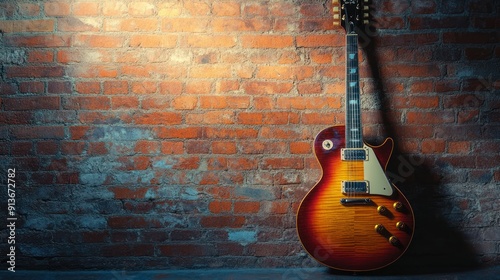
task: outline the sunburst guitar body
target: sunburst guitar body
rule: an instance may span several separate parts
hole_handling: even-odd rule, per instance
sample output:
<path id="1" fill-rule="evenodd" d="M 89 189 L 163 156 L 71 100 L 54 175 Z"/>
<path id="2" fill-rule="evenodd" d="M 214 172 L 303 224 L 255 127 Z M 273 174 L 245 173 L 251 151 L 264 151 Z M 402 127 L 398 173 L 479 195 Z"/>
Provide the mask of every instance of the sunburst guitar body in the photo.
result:
<path id="1" fill-rule="evenodd" d="M 319 262 L 334 269 L 349 271 L 368 271 L 382 268 L 398 260 L 407 249 L 412 239 L 415 225 L 413 211 L 410 204 L 398 188 L 389 181 L 385 173 L 386 168 L 394 147 L 393 139 L 388 138 L 379 146 L 372 146 L 363 142 L 362 135 L 359 89 L 357 35 L 356 31 L 361 23 L 359 11 L 363 10 L 357 1 L 341 1 L 341 13 L 342 25 L 346 28 L 347 34 L 346 58 L 347 62 L 346 73 L 346 126 L 330 126 L 319 133 L 314 142 L 314 151 L 323 172 L 320 180 L 306 195 L 299 206 L 297 216 L 297 231 L 302 245 L 311 256 Z"/>

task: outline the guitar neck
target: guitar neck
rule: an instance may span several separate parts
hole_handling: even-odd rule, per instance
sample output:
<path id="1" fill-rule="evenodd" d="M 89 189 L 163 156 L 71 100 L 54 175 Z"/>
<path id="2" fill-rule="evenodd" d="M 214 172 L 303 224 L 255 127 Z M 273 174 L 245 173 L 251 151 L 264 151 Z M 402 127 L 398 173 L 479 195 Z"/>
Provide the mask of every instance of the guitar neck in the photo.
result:
<path id="1" fill-rule="evenodd" d="M 360 104 L 359 81 L 358 49 L 358 34 L 352 33 L 346 36 L 346 79 L 346 130 L 345 134 L 346 146 L 348 148 L 363 148 L 361 118 Z"/>

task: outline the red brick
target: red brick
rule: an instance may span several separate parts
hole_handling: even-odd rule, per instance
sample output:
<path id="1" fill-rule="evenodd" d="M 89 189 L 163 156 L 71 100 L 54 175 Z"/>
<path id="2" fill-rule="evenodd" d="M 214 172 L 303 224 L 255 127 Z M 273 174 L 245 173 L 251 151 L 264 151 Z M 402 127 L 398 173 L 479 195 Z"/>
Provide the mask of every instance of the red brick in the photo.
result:
<path id="1" fill-rule="evenodd" d="M 179 110 L 190 110 L 195 109 L 198 103 L 198 98 L 195 96 L 180 96 L 182 97 L 177 97 L 172 100 L 172 108 Z"/>
<path id="2" fill-rule="evenodd" d="M 421 146 L 421 150 L 423 154 L 434 154 L 432 153 L 442 154 L 445 150 L 446 143 L 444 140 L 440 139 L 433 139 L 431 140 L 426 140 L 422 141 Z"/>
<path id="3" fill-rule="evenodd" d="M 492 58 L 493 56 L 493 47 L 489 47 L 491 48 L 466 48 L 465 51 L 465 57 L 469 60 L 487 60 Z"/>
<path id="4" fill-rule="evenodd" d="M 17 88 L 16 85 L 13 84 L 0 82 L 0 95 L 11 95 L 16 93 L 17 92 Z"/>
<path id="5" fill-rule="evenodd" d="M 131 36 L 129 45 L 132 47 L 151 48 L 174 48 L 177 44 L 177 35 L 134 35 Z"/>
<path id="6" fill-rule="evenodd" d="M 0 112 L 0 124 L 17 125 L 23 125 L 30 124 L 32 121 L 33 117 L 33 113 L 29 110 L 27 111 L 10 111 Z"/>
<path id="7" fill-rule="evenodd" d="M 215 254 L 215 248 L 209 245 L 189 244 L 173 244 L 169 245 L 158 245 L 159 251 L 159 255 L 162 256 L 172 257 L 181 256 L 192 256 L 190 257 L 199 256 L 210 256 Z"/>
<path id="8" fill-rule="evenodd" d="M 432 17 L 420 17 L 410 18 L 410 29 L 415 30 L 431 29 L 444 28 L 467 28 L 469 24 L 469 18 L 465 17 L 449 17 L 437 18 L 430 16 Z"/>
<path id="9" fill-rule="evenodd" d="M 494 32 L 465 32 L 459 31 L 461 32 L 444 32 L 442 36 L 443 36 L 443 43 L 446 44 L 494 44 L 498 39 L 498 35 Z"/>
<path id="10" fill-rule="evenodd" d="M 268 79 L 289 80 L 294 78 L 295 77 L 295 73 L 294 69 L 288 66 L 281 66 L 275 65 L 277 66 L 261 66 L 258 68 L 256 76 L 257 78 Z"/>
<path id="11" fill-rule="evenodd" d="M 144 140 L 140 140 L 136 142 L 134 151 L 141 154 L 155 154 L 159 152 L 160 148 L 160 143 L 156 141 Z"/>
<path id="12" fill-rule="evenodd" d="M 3 99 L 3 102 L 5 110 L 14 111 L 26 111 L 44 109 L 52 110 L 56 110 L 60 109 L 61 103 L 60 97 L 56 96 L 29 96 L 31 97 L 8 98 Z"/>
<path id="13" fill-rule="evenodd" d="M 241 216 L 236 216 L 230 215 L 232 216 L 208 216 L 202 217 L 200 221 L 200 225 L 205 228 L 241 228 L 246 222 L 246 221 L 245 217 Z"/>
<path id="14" fill-rule="evenodd" d="M 53 62 L 54 60 L 54 53 L 53 51 L 49 51 L 33 50 L 28 53 L 28 56 L 27 61 L 31 63 L 46 63 Z"/>
<path id="15" fill-rule="evenodd" d="M 411 2 L 411 9 L 413 13 L 418 14 L 432 14 L 436 12 L 437 5 L 436 4 L 434 0 L 422 0 L 424 1 L 415 2 Z"/>
<path id="16" fill-rule="evenodd" d="M 89 133 L 92 129 L 92 127 L 88 126 L 70 126 L 69 128 L 70 136 L 72 140 L 80 140 L 85 138 L 85 136 L 89 134 Z"/>
<path id="17" fill-rule="evenodd" d="M 124 243 L 120 244 L 107 245 L 102 247 L 101 252 L 102 256 L 108 257 L 133 256 L 147 256 L 151 257 L 155 255 L 155 246 L 150 244 L 127 244 Z"/>
<path id="18" fill-rule="evenodd" d="M 250 81 L 252 82 L 244 82 L 243 86 L 245 90 L 248 94 L 271 94 L 288 93 L 292 90 L 293 86 L 293 84 L 291 83 L 279 82 Z"/>
<path id="19" fill-rule="evenodd" d="M 99 94 L 101 91 L 101 87 L 100 82 L 76 82 L 75 84 L 75 88 L 76 92 L 83 94 Z"/>
<path id="20" fill-rule="evenodd" d="M 290 144 L 290 152 L 293 154 L 310 154 L 312 151 L 312 143 L 306 142 L 294 142 Z"/>
<path id="21" fill-rule="evenodd" d="M 200 107 L 204 109 L 222 109 L 226 108 L 241 109 L 248 108 L 250 105 L 250 97 L 242 96 L 200 96 Z"/>
<path id="22" fill-rule="evenodd" d="M 291 250 L 290 246 L 286 243 L 279 244 L 267 243 L 257 243 L 255 244 L 250 244 L 248 249 L 252 256 L 260 257 L 271 256 L 286 256 L 290 254 Z"/>
<path id="23" fill-rule="evenodd" d="M 109 153 L 109 152 L 106 146 L 106 143 L 102 142 L 92 142 L 88 143 L 87 153 L 90 155 L 105 155 Z"/>
<path id="24" fill-rule="evenodd" d="M 129 229 L 140 228 L 157 227 L 161 224 L 160 223 L 154 220 L 149 220 L 145 218 L 142 216 L 112 216 L 108 218 L 108 226 L 112 229 Z"/>
<path id="25" fill-rule="evenodd" d="M 305 32 L 313 32 L 318 31 L 331 30 L 333 29 L 332 20 L 330 19 L 323 18 L 321 19 L 311 19 L 301 20 L 299 26 L 299 30 Z"/>
<path id="26" fill-rule="evenodd" d="M 203 130 L 201 127 L 189 126 L 191 127 L 181 128 L 171 127 L 165 128 L 167 127 L 161 127 L 157 129 L 156 128 L 156 133 L 159 138 L 164 139 L 186 139 L 201 138 L 203 134 Z"/>
<path id="27" fill-rule="evenodd" d="M 11 154 L 15 156 L 23 156 L 32 155 L 34 154 L 33 143 L 31 142 L 21 141 L 17 141 L 19 142 L 12 143 L 11 148 Z"/>
<path id="28" fill-rule="evenodd" d="M 429 124 L 454 123 L 455 119 L 454 113 L 449 111 L 433 112 L 425 112 L 411 111 L 406 113 L 407 124 Z"/>
<path id="29" fill-rule="evenodd" d="M 273 201 L 271 204 L 271 213 L 276 214 L 285 214 L 289 213 L 290 203 L 291 202 L 285 201 Z"/>
<path id="30" fill-rule="evenodd" d="M 77 34 L 74 38 L 74 45 L 80 47 L 104 48 L 116 48 L 123 47 L 125 41 L 125 37 L 120 36 L 100 35 L 87 35 Z"/>
<path id="31" fill-rule="evenodd" d="M 105 1 L 101 3 L 102 7 L 102 14 L 107 17 L 112 17 L 125 16 L 128 11 L 127 4 L 124 2 L 117 2 L 113 1 L 111 2 Z"/>
<path id="32" fill-rule="evenodd" d="M 97 16 L 99 13 L 99 3 L 93 2 L 76 2 L 78 3 L 73 3 L 73 14 L 77 16 Z"/>
<path id="33" fill-rule="evenodd" d="M 179 2 L 160 2 L 158 5 L 158 15 L 162 17 L 178 17 L 183 11 L 183 3 Z"/>
<path id="34" fill-rule="evenodd" d="M 58 31 L 67 32 L 98 32 L 100 28 L 100 21 L 98 20 L 87 20 L 83 21 L 83 20 L 76 18 L 71 17 L 67 18 L 60 18 L 58 21 L 57 29 Z"/>
<path id="35" fill-rule="evenodd" d="M 110 104 L 110 100 L 108 97 L 98 96 L 82 96 L 78 97 L 68 97 L 63 99 L 63 108 L 69 110 L 105 110 L 110 109 L 111 105 Z"/>
<path id="36" fill-rule="evenodd" d="M 144 81 L 142 82 L 132 82 L 131 87 L 131 92 L 137 94 L 152 94 L 157 92 L 158 88 L 158 84 L 155 82 Z M 141 70 L 134 67 L 129 70 L 126 71 L 129 71 L 133 72 L 139 70 Z M 148 72 L 150 71 L 145 71 Z"/>
<path id="37" fill-rule="evenodd" d="M 5 21 L 5 20 L 0 21 L 0 28 L 6 33 L 12 33 L 35 32 L 53 32 L 55 25 L 55 19 L 45 19 L 43 20 L 9 20 Z"/>
<path id="38" fill-rule="evenodd" d="M 69 3 L 62 1 L 51 1 L 44 4 L 44 11 L 46 16 L 68 16 L 70 13 L 70 3 Z"/>
<path id="39" fill-rule="evenodd" d="M 210 4 L 200 1 L 192 1 L 184 3 L 184 7 L 189 14 L 189 15 L 194 16 L 202 16 L 207 15 L 210 13 L 211 7 L 210 9 Z"/>
<path id="40" fill-rule="evenodd" d="M 438 42 L 439 38 L 438 34 L 428 33 L 423 33 L 421 34 L 408 34 L 386 35 L 379 36 L 373 37 L 376 41 L 378 47 L 388 47 L 386 46 L 393 47 L 400 46 L 425 45 L 434 44 Z"/>
<path id="41" fill-rule="evenodd" d="M 160 84 L 160 93 L 167 94 L 181 94 L 183 87 L 183 83 L 179 81 L 162 81 Z"/>
<path id="42" fill-rule="evenodd" d="M 321 109 L 325 108 L 336 109 L 341 108 L 343 105 L 340 98 L 334 97 L 327 97 L 329 98 L 321 97 L 279 97 L 276 103 L 276 107 L 280 109 Z"/>
<path id="43" fill-rule="evenodd" d="M 201 33 L 206 33 L 207 29 L 209 25 L 209 19 L 200 19 L 194 20 L 191 18 L 166 18 L 162 20 L 162 26 L 161 28 L 163 32 L 170 33 L 182 32 Z"/>
<path id="44" fill-rule="evenodd" d="M 242 47 L 245 48 L 279 48 L 279 49 L 293 46 L 293 37 L 289 36 L 267 35 L 246 35 L 241 37 Z"/>
<path id="45" fill-rule="evenodd" d="M 299 94 L 314 94 L 321 93 L 322 91 L 322 87 L 320 83 L 299 83 L 297 87 Z"/>
<path id="46" fill-rule="evenodd" d="M 203 140 L 193 140 L 189 141 L 185 141 L 185 149 L 187 154 L 209 154 L 210 152 L 211 143 L 209 141 Z"/>
<path id="47" fill-rule="evenodd" d="M 189 34 L 191 35 L 186 35 L 182 38 L 181 43 L 182 46 L 196 48 L 230 48 L 235 46 L 237 42 L 236 36 L 222 35 L 201 35 Z"/>
<path id="48" fill-rule="evenodd" d="M 64 69 L 59 66 L 29 66 L 25 67 L 19 66 L 11 66 L 5 67 L 7 78 L 34 78 L 57 77 L 62 77 L 64 74 Z"/>
<path id="49" fill-rule="evenodd" d="M 71 44 L 71 37 L 68 35 L 45 35 L 35 36 L 29 35 L 27 36 L 11 36 L 4 38 L 4 42 L 6 46 L 25 47 L 41 47 L 45 48 L 50 47 L 69 47 Z"/>
<path id="50" fill-rule="evenodd" d="M 154 15 L 156 10 L 154 4 L 145 2 L 131 2 L 128 7 L 128 11 L 129 15 L 134 16 L 150 16 Z"/>
<path id="51" fill-rule="evenodd" d="M 217 142 L 213 141 L 215 142 L 212 142 L 212 153 L 215 154 L 234 154 L 237 152 L 236 145 L 234 142 L 219 141 Z"/>
<path id="52" fill-rule="evenodd" d="M 105 81 L 103 84 L 103 93 L 106 94 L 127 94 L 128 92 L 128 82 L 126 81 L 117 81 L 114 80 L 110 81 Z"/>
<path id="53" fill-rule="evenodd" d="M 451 141 L 449 142 L 448 143 L 448 148 L 447 152 L 453 154 L 469 154 L 471 149 L 471 143 L 468 141 Z"/>
<path id="54" fill-rule="evenodd" d="M 36 148 L 38 154 L 49 155 L 53 155 L 57 153 L 59 149 L 59 146 L 57 142 L 49 141 L 42 141 L 37 143 Z"/>
<path id="55" fill-rule="evenodd" d="M 298 47 L 340 47 L 345 45 L 344 35 L 338 34 L 326 34 L 324 35 L 314 35 L 300 36 L 296 38 Z"/>
<path id="56" fill-rule="evenodd" d="M 212 21 L 212 28 L 214 32 L 221 33 L 233 32 L 252 31 L 267 31 L 271 30 L 272 25 L 270 20 L 266 18 L 250 18 L 246 19 L 218 18 L 214 18 Z"/>
<path id="57" fill-rule="evenodd" d="M 181 158 L 180 157 L 176 164 L 173 165 L 173 168 L 176 169 L 180 169 L 193 170 L 198 168 L 200 164 L 200 158 L 195 156 L 191 157 L 187 157 Z"/>
<path id="58" fill-rule="evenodd" d="M 193 125 L 200 124 L 231 124 L 235 123 L 235 117 L 233 111 L 209 111 L 202 113 L 194 113 L 186 115 L 186 124 L 195 124 Z"/>
<path id="59" fill-rule="evenodd" d="M 21 15 L 30 17 L 37 16 L 40 14 L 40 7 L 38 4 L 24 3 L 20 3 L 19 6 L 19 12 Z"/>
<path id="60" fill-rule="evenodd" d="M 442 74 L 439 68 L 439 65 L 433 64 L 421 65 L 395 64 L 393 65 L 385 66 L 381 69 L 382 71 L 382 75 L 390 75 L 393 77 L 438 77 Z"/>
<path id="61" fill-rule="evenodd" d="M 232 207 L 232 203 L 229 201 L 211 201 L 208 206 L 209 211 L 215 214 L 223 213 L 227 213 L 231 211 Z"/>
<path id="62" fill-rule="evenodd" d="M 199 80 L 197 81 L 192 81 L 186 82 L 185 89 L 185 93 L 188 94 L 207 94 L 212 93 L 213 83 L 212 81 L 208 80 Z"/>
<path id="63" fill-rule="evenodd" d="M 75 142 L 63 141 L 65 142 L 61 142 L 61 153 L 64 155 L 79 155 L 83 153 L 85 147 L 85 143 L 83 142 Z"/>
<path id="64" fill-rule="evenodd" d="M 214 2 L 213 5 L 212 10 L 215 16 L 221 17 L 226 16 L 239 16 L 240 14 L 240 5 L 242 4 L 235 2 L 224 2 L 220 3 L 218 2 Z"/>
<path id="65" fill-rule="evenodd" d="M 138 98 L 134 96 L 112 96 L 111 99 L 111 108 L 114 109 L 125 109 L 130 108 L 134 109 L 139 107 L 140 103 Z"/>
<path id="66" fill-rule="evenodd" d="M 231 68 L 226 65 L 198 65 L 191 67 L 191 69 L 189 75 L 192 78 L 230 78 L 232 74 L 231 73 Z"/>
<path id="67" fill-rule="evenodd" d="M 394 97 L 392 101 L 395 107 L 400 108 L 438 108 L 439 104 L 439 97 L 435 96 L 413 96 L 411 97 Z"/>
<path id="68" fill-rule="evenodd" d="M 42 82 L 20 82 L 19 85 L 19 91 L 23 93 L 43 93 L 45 90 L 45 84 Z"/>
<path id="69" fill-rule="evenodd" d="M 177 142 L 163 141 L 165 142 L 161 142 L 161 153 L 164 154 L 182 154 L 184 151 L 184 146 L 183 142 Z"/>
<path id="70" fill-rule="evenodd" d="M 260 202 L 256 201 L 236 201 L 234 204 L 234 213 L 240 214 L 241 213 L 258 213 L 260 209 Z"/>
<path id="71" fill-rule="evenodd" d="M 15 138 L 20 139 L 63 139 L 65 135 L 64 127 L 60 126 L 38 126 L 30 127 L 25 126 L 21 127 L 16 127 L 12 128 L 12 134 Z"/>
<path id="72" fill-rule="evenodd" d="M 137 124 L 162 125 L 180 124 L 182 121 L 182 117 L 179 113 L 169 112 L 154 112 L 150 113 L 145 113 L 139 114 L 134 118 L 134 122 Z"/>
<path id="73" fill-rule="evenodd" d="M 115 199 L 140 199 L 144 198 L 145 194 L 150 189 L 145 187 L 137 188 L 116 187 L 110 188 L 110 191 L 113 192 Z M 115 223 L 118 223 L 118 220 L 115 220 Z"/>
<path id="74" fill-rule="evenodd" d="M 304 167 L 304 163 L 302 159 L 300 158 L 268 158 L 264 160 L 263 159 L 262 165 L 261 163 L 263 169 L 303 169 Z"/>
<path id="75" fill-rule="evenodd" d="M 257 160 L 248 158 L 231 158 L 227 160 L 228 169 L 229 168 L 232 170 L 256 170 L 258 166 L 258 164 Z"/>

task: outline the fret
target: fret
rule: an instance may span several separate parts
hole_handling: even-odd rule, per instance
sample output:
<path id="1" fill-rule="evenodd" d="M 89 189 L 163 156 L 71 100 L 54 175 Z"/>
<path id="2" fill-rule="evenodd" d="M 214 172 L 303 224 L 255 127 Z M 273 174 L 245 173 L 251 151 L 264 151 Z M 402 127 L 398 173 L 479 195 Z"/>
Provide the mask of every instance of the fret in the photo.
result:
<path id="1" fill-rule="evenodd" d="M 345 37 L 347 38 L 346 53 L 346 57 L 348 58 L 346 66 L 346 141 L 346 148 L 363 148 L 362 135 L 360 102 L 359 84 L 358 57 L 358 38 L 357 34 L 349 34 Z"/>

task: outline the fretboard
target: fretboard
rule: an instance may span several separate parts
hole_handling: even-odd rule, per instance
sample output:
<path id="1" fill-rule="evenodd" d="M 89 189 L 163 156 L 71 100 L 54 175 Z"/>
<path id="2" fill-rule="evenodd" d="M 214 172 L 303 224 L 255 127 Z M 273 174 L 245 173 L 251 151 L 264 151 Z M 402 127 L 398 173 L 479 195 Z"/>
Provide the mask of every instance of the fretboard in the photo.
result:
<path id="1" fill-rule="evenodd" d="M 358 34 L 348 34 L 346 37 L 347 44 L 346 45 L 346 120 L 346 148 L 363 148 L 362 135 L 360 101 L 359 87 L 358 42 Z"/>

